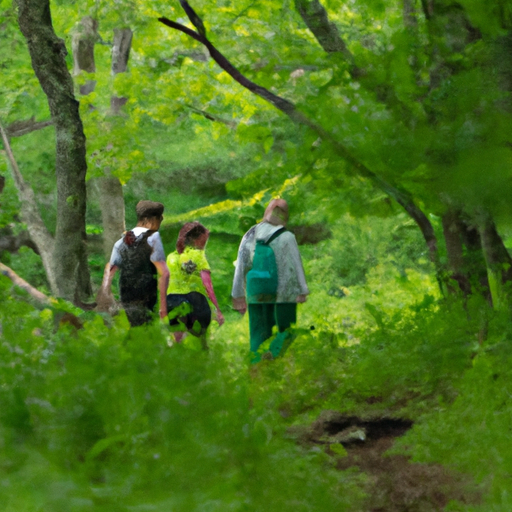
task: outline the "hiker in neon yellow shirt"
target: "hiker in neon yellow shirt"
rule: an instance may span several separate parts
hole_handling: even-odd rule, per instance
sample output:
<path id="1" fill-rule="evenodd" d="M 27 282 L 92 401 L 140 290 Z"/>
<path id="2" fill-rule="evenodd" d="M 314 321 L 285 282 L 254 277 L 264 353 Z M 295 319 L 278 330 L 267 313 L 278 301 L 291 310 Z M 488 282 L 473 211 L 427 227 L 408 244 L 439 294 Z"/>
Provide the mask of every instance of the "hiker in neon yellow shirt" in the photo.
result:
<path id="1" fill-rule="evenodd" d="M 184 225 L 180 232 L 176 246 L 176 251 L 168 255 L 166 262 L 171 275 L 168 288 L 167 303 L 171 328 L 175 331 L 174 335 L 177 342 L 181 342 L 186 331 L 201 338 L 203 348 L 207 349 L 206 331 L 211 321 L 212 304 L 216 311 L 215 319 L 221 326 L 224 322 L 224 318 L 221 312 L 213 289 L 210 268 L 205 255 L 205 247 L 209 237 L 209 231 L 202 225 L 196 221 Z"/>
<path id="2" fill-rule="evenodd" d="M 210 267 L 207 261 L 204 250 L 197 249 L 194 247 L 186 247 L 180 255 L 177 251 L 169 254 L 166 261 L 170 272 L 170 279 L 168 289 L 168 293 L 187 293 L 191 291 L 196 291 L 205 294 L 205 288 L 201 276 L 202 271 L 210 271 Z"/>

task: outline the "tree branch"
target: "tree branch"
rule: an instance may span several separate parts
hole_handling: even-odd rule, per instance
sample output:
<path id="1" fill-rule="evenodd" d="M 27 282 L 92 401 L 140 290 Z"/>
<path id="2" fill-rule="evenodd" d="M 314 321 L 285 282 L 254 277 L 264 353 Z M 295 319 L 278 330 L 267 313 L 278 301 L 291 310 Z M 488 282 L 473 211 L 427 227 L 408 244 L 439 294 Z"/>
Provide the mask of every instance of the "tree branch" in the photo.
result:
<path id="1" fill-rule="evenodd" d="M 327 12 L 319 0 L 295 0 L 296 8 L 309 29 L 313 34 L 326 53 L 340 53 L 353 65 L 353 57 L 340 35 L 336 25 L 329 20 Z"/>
<path id="2" fill-rule="evenodd" d="M 8 234 L 4 234 L 0 238 L 0 251 L 7 251 L 13 253 L 18 252 L 19 249 L 24 246 L 28 247 L 33 250 L 36 254 L 40 254 L 37 246 L 30 237 L 29 233 L 27 231 L 23 231 L 17 235 L 12 235 L 12 231 L 11 233 L 10 230 L 6 230 Z"/>
<path id="3" fill-rule="evenodd" d="M 198 33 L 178 23 L 163 17 L 157 19 L 162 23 L 186 34 L 205 45 L 214 61 L 242 86 L 270 103 L 276 108 L 288 116 L 295 123 L 307 126 L 316 132 L 322 139 L 327 140 L 332 144 L 335 151 L 351 165 L 355 168 L 360 175 L 371 180 L 380 189 L 389 195 L 399 203 L 415 221 L 420 228 L 428 247 L 431 260 L 438 265 L 437 240 L 434 230 L 428 218 L 414 202 L 408 192 L 392 185 L 377 175 L 358 159 L 352 155 L 350 151 L 329 132 L 300 112 L 292 102 L 279 96 L 251 81 L 232 65 L 229 61 L 208 39 L 206 35 Z M 190 11 L 194 12 L 194 17 L 188 17 L 195 27 L 198 17 L 186 0 L 179 0 L 182 5 L 187 4 L 186 14 Z"/>
<path id="4" fill-rule="evenodd" d="M 9 278 L 13 283 L 15 285 L 23 289 L 33 298 L 38 302 L 47 305 L 52 305 L 52 299 L 41 292 L 32 286 L 27 282 L 19 276 L 11 269 L 4 264 L 0 263 L 0 273 L 5 276 Z"/>
<path id="5" fill-rule="evenodd" d="M 3 127 L 0 122 L 0 133 L 16 186 L 22 204 L 21 211 L 23 219 L 26 224 L 31 238 L 36 245 L 41 256 L 48 280 L 53 294 L 58 290 L 52 263 L 53 263 L 54 239 L 46 227 L 37 208 L 34 191 L 25 181 L 20 171 L 11 148 L 9 140 Z"/>
<path id="6" fill-rule="evenodd" d="M 191 105 L 187 104 L 185 106 L 192 110 L 195 113 L 202 116 L 207 119 L 212 121 L 221 123 L 227 126 L 232 129 L 236 128 L 238 122 L 231 120 L 227 120 L 209 113 L 206 111 L 197 108 Z"/>
<path id="7" fill-rule="evenodd" d="M 52 120 L 41 121 L 37 122 L 32 118 L 24 121 L 17 121 L 12 123 L 5 128 L 6 133 L 9 138 L 18 137 L 25 135 L 34 131 L 36 131 L 52 125 L 53 124 Z"/>

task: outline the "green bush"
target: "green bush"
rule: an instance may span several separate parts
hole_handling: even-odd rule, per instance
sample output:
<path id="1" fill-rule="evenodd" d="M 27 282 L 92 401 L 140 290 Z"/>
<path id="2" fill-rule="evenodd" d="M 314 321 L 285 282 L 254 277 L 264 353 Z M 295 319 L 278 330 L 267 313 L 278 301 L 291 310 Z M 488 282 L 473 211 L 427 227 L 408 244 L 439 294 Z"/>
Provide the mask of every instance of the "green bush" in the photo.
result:
<path id="1" fill-rule="evenodd" d="M 5 505 L 2 510 L 186 510 L 356 510 L 361 497 L 354 476 L 336 471 L 330 458 L 320 449 L 303 449 L 282 438 L 276 415 L 250 405 L 249 379 L 242 347 L 213 340 L 211 352 L 207 354 L 184 345 L 168 347 L 159 323 L 129 330 L 126 317 L 120 314 L 109 327 L 99 315 L 86 314 L 84 328 L 78 330 L 57 320 L 63 315 L 58 309 L 38 311 L 22 301 L 12 300 L 8 282 L 2 277 L 0 369 L 0 413 L 2 458 L 0 499 Z M 226 357 L 225 352 L 229 347 L 235 357 Z"/>

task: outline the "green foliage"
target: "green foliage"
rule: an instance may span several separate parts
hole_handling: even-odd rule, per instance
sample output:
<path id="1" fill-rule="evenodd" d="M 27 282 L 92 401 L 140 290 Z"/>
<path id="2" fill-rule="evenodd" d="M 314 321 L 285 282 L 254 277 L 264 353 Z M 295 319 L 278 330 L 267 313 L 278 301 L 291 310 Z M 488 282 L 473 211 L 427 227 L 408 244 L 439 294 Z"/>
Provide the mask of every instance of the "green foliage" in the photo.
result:
<path id="1" fill-rule="evenodd" d="M 328 142 L 306 127 L 297 127 L 261 99 L 244 90 L 212 61 L 197 42 L 156 22 L 162 14 L 190 26 L 178 2 L 154 0 L 109 2 L 58 0 L 52 3 L 53 23 L 69 49 L 76 25 L 85 14 L 97 17 L 102 44 L 96 44 L 96 74 L 75 76 L 77 86 L 94 78 L 95 92 L 79 98 L 88 144 L 89 179 L 109 172 L 123 181 L 128 225 L 134 225 L 134 204 L 143 197 L 165 202 L 167 223 L 161 228 L 166 251 L 173 251 L 180 222 L 200 218 L 213 233 L 207 250 L 215 288 L 228 321 L 222 328 L 212 327 L 211 354 L 203 354 L 192 340 L 170 349 L 159 326 L 129 330 L 123 314 L 113 320 L 90 313 L 80 315 L 85 327 L 77 332 L 62 320 L 70 306 L 62 303 L 39 312 L 28 297 L 0 278 L 0 492 L 6 510 L 271 510 L 359 510 L 361 480 L 333 469 L 335 462 L 318 449 L 301 448 L 283 439 L 288 425 L 308 423 L 325 408 L 353 413 L 409 416 L 418 422 L 402 445 L 419 460 L 443 462 L 471 475 L 488 490 L 482 510 L 509 510 L 509 358 L 506 351 L 510 330 L 505 310 L 492 313 L 478 299 L 442 300 L 419 229 L 387 196 L 359 175 Z M 381 178 L 408 191 L 427 214 L 442 241 L 439 219 L 448 206 L 462 207 L 470 218 L 483 209 L 490 212 L 502 229 L 510 229 L 510 1 L 438 2 L 432 18 L 417 10 L 407 21 L 401 2 L 321 0 L 353 58 L 356 70 L 343 54 L 326 54 L 296 11 L 293 2 L 206 0 L 194 3 L 212 41 L 246 76 L 289 100 Z M 287 197 L 294 226 L 324 225 L 331 238 L 301 248 L 312 294 L 301 308 L 296 338 L 285 357 L 247 370 L 247 320 L 229 311 L 231 277 L 240 235 L 261 218 L 264 205 L 276 194 Z M 0 0 L 1 49 L 0 122 L 5 125 L 28 118 L 49 119 L 48 105 L 34 75 L 11 1 Z M 52 232 L 56 223 L 53 127 L 11 141 L 23 175 L 34 189 L 45 222 Z M 135 30 L 128 73 L 110 76 L 112 31 L 123 25 Z M 16 255 L 3 255 L 3 260 L 43 291 L 46 283 L 38 257 L 25 248 Z M 0 227 L 21 228 L 13 183 L 9 178 L 1 198 Z M 99 207 L 89 194 L 88 234 L 101 232 Z M 101 277 L 104 256 L 89 254 L 97 283 Z M 118 116 L 110 111 L 112 95 L 129 99 Z M 441 262 L 447 261 L 441 242 Z M 4 162 L 0 174 L 9 174 Z"/>
<path id="2" fill-rule="evenodd" d="M 505 511 L 512 505 L 508 494 L 510 469 L 510 444 L 508 440 L 510 429 L 510 400 L 509 391 L 511 383 L 510 366 L 510 357 L 508 349 L 510 334 L 508 315 L 501 314 L 493 318 L 489 324 L 489 336 L 486 342 L 478 347 L 470 369 L 466 371 L 458 388 L 458 396 L 453 403 L 440 405 L 434 413 L 430 415 L 410 432 L 400 445 L 419 462 L 440 461 L 462 472 L 472 475 L 486 492 L 481 506 L 468 507 L 463 510 L 482 510 Z"/>
<path id="3" fill-rule="evenodd" d="M 354 510 L 360 498 L 353 477 L 336 471 L 328 457 L 319 450 L 303 450 L 282 439 L 272 413 L 249 407 L 249 382 L 240 357 L 230 363 L 225 344 L 214 345 L 210 355 L 182 346 L 168 347 L 159 325 L 127 331 L 127 320 L 123 314 L 108 328 L 99 316 L 84 317 L 84 329 L 77 331 L 57 323 L 59 311 L 46 310 L 39 312 L 20 302 L 8 300 L 9 283 L 2 277 L 1 323 L 3 332 L 0 399 L 3 463 L 1 470 L 3 483 L 2 499 L 7 511 L 29 506 L 30 510 L 63 509 L 65 503 L 68 510 L 121 510 L 125 508 L 163 510 L 226 510 L 265 509 L 274 510 Z"/>

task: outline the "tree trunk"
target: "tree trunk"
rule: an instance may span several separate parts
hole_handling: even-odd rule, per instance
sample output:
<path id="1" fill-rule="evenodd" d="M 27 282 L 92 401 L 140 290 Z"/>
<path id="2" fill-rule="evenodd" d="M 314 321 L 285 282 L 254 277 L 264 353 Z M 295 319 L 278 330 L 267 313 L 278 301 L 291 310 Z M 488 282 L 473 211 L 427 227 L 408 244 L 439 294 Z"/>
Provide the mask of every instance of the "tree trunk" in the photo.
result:
<path id="1" fill-rule="evenodd" d="M 498 233 L 493 220 L 487 213 L 479 213 L 479 231 L 482 242 L 482 247 L 487 266 L 488 280 L 494 308 L 499 309 L 507 308 L 511 303 L 510 290 L 505 290 L 504 284 L 512 282 L 512 259 L 505 246 L 502 239 Z"/>
<path id="2" fill-rule="evenodd" d="M 106 259 L 110 259 L 111 252 L 114 244 L 121 236 L 125 229 L 125 209 L 122 185 L 117 177 L 112 177 L 106 176 L 97 179 L 96 183 L 98 188 L 103 228 L 103 248 Z"/>
<path id="3" fill-rule="evenodd" d="M 456 290 L 453 285 L 453 280 L 456 281 L 460 290 L 466 296 L 471 293 L 471 288 L 469 279 L 464 270 L 464 266 L 463 245 L 461 233 L 461 228 L 459 220 L 459 213 L 453 210 L 450 210 L 443 215 L 442 220 L 443 232 L 446 246 L 447 258 L 447 265 L 449 273 L 448 279 L 445 280 L 449 292 L 454 293 Z"/>
<path id="4" fill-rule="evenodd" d="M 94 50 L 94 45 L 98 38 L 97 30 L 98 26 L 97 21 L 88 15 L 82 19 L 72 37 L 72 49 L 74 66 L 73 69 L 73 75 L 78 75 L 83 71 L 90 73 L 95 73 L 96 69 L 95 65 Z M 94 89 L 96 84 L 96 80 L 89 80 L 79 88 L 80 94 L 85 95 L 90 94 Z"/>
<path id="5" fill-rule="evenodd" d="M 17 253 L 21 247 L 28 247 L 34 251 L 35 253 L 40 255 L 39 249 L 30 236 L 29 232 L 24 230 L 17 235 L 12 235 L 12 231 L 9 227 L 5 227 L 7 228 L 0 229 L 0 252 L 5 251 L 12 253 Z"/>
<path id="6" fill-rule="evenodd" d="M 491 304 L 491 300 L 486 261 L 484 257 L 484 251 L 479 233 L 475 226 L 471 225 L 460 210 L 450 209 L 444 214 L 442 221 L 448 261 L 449 278 L 457 282 L 458 286 L 465 296 L 476 293 L 480 294 Z M 449 291 L 455 291 L 453 287 L 448 283 Z"/>
<path id="7" fill-rule="evenodd" d="M 107 259 L 109 258 L 114 244 L 125 230 L 125 211 L 124 198 L 122 186 L 118 178 L 113 176 L 109 175 L 109 170 L 106 170 L 106 176 L 98 180 L 103 229 L 104 252 Z M 128 28 L 114 29 L 114 42 L 112 52 L 112 60 L 111 71 L 113 76 L 127 71 L 127 67 L 132 39 L 132 31 Z M 127 98 L 112 96 L 110 101 L 111 111 L 114 115 L 121 115 L 121 108 L 127 103 Z"/>
<path id="8" fill-rule="evenodd" d="M 295 6 L 307 26 L 324 50 L 328 53 L 342 53 L 347 61 L 353 63 L 353 57 L 347 48 L 337 29 L 336 25 L 329 20 L 328 15 L 325 9 L 322 5 L 319 0 L 295 0 Z"/>
<path id="9" fill-rule="evenodd" d="M 43 265 L 52 294 L 56 294 L 58 290 L 57 284 L 57 280 L 53 263 L 53 254 L 55 246 L 53 237 L 46 227 L 41 217 L 36 203 L 34 191 L 25 181 L 20 171 L 13 153 L 6 132 L 0 124 L 0 133 L 7 156 L 11 167 L 14 180 L 18 193 L 21 205 L 21 216 L 26 225 L 31 238 L 35 244 L 41 257 Z"/>
<path id="10" fill-rule="evenodd" d="M 91 295 L 90 277 L 87 261 L 85 221 L 86 205 L 86 187 L 85 180 L 87 168 L 86 163 L 85 137 L 79 113 L 79 105 L 74 96 L 72 80 L 66 65 L 65 57 L 67 52 L 63 41 L 56 36 L 52 24 L 49 0 L 18 0 L 18 20 L 21 31 L 26 38 L 33 68 L 41 86 L 47 97 L 52 120 L 56 131 L 57 221 L 53 265 L 59 296 L 72 301 L 83 299 Z"/>

